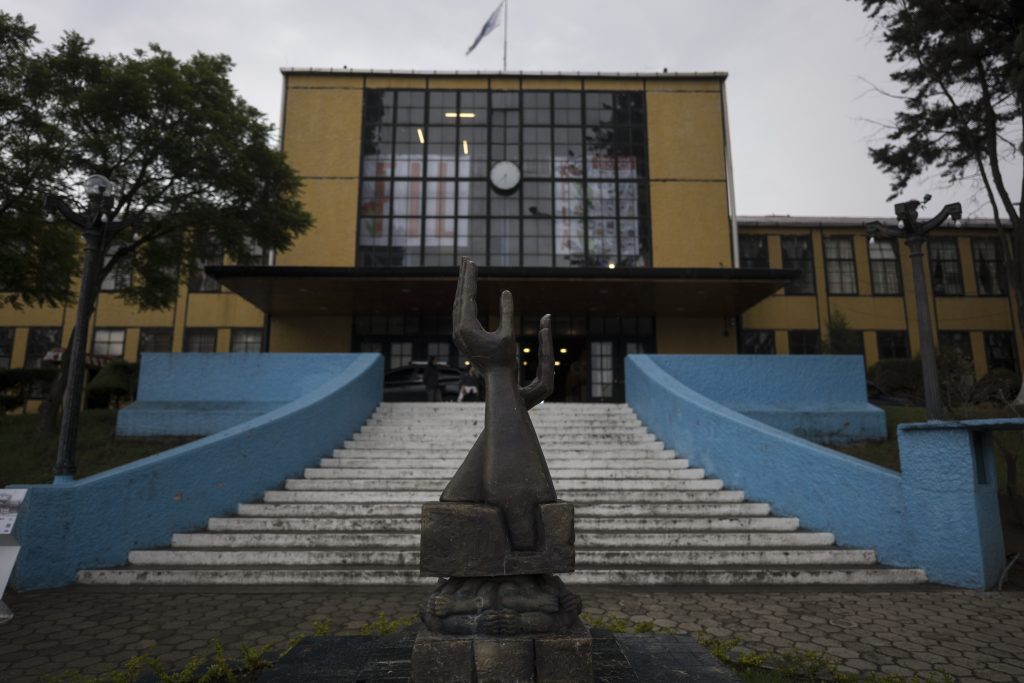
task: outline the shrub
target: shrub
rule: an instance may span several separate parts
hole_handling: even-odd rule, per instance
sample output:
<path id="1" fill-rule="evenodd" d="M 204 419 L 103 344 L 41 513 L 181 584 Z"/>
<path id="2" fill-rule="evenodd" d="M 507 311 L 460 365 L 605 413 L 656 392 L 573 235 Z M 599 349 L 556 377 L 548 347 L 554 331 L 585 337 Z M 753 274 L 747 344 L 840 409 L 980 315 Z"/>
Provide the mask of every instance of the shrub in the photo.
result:
<path id="1" fill-rule="evenodd" d="M 0 409 L 4 412 L 18 408 L 29 398 L 41 396 L 56 376 L 57 368 L 19 368 L 0 370 Z"/>
<path id="2" fill-rule="evenodd" d="M 884 392 L 918 402 L 923 401 L 923 378 L 920 361 L 917 357 L 912 359 L 890 359 L 880 360 L 868 370 L 868 379 L 873 382 Z"/>
<path id="3" fill-rule="evenodd" d="M 1021 381 L 1018 375 L 1012 371 L 1004 368 L 995 368 L 977 382 L 974 393 L 975 401 L 981 403 L 995 403 L 1002 404 L 1013 401 L 1019 390 Z"/>
<path id="4" fill-rule="evenodd" d="M 95 407 L 108 407 L 112 401 L 115 409 L 119 407 L 121 400 L 132 397 L 135 372 L 136 366 L 117 359 L 102 367 L 89 382 L 86 388 L 89 403 Z"/>

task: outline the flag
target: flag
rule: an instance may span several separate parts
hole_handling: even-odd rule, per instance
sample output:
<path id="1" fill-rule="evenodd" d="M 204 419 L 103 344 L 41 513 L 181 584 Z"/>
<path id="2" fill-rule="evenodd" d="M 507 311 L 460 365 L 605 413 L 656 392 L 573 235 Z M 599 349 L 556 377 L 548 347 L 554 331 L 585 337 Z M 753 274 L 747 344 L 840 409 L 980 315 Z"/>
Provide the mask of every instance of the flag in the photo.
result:
<path id="1" fill-rule="evenodd" d="M 473 43 L 467 51 L 465 55 L 469 55 L 482 39 L 497 27 L 500 23 L 500 13 L 504 4 L 505 0 L 502 0 L 494 11 L 487 20 Z"/>

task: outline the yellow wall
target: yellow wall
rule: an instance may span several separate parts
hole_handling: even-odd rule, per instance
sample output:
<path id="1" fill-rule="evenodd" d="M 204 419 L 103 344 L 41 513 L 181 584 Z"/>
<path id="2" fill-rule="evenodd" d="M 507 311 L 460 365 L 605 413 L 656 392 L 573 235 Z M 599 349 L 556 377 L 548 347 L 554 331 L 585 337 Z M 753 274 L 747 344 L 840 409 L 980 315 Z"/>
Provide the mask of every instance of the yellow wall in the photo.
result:
<path id="1" fill-rule="evenodd" d="M 814 249 L 816 294 L 807 296 L 785 295 L 781 290 L 751 308 L 742 315 L 743 328 L 749 330 L 776 330 L 776 353 L 788 353 L 788 330 L 817 329 L 823 342 L 827 342 L 829 318 L 842 313 L 851 328 L 861 333 L 864 344 L 865 363 L 870 366 L 879 360 L 876 331 L 906 331 L 912 356 L 920 353 L 920 343 L 911 260 L 905 243 L 899 244 L 899 260 L 903 289 L 902 296 L 873 296 L 872 291 L 867 239 L 862 227 L 822 227 L 802 228 L 795 225 L 787 226 L 782 218 L 776 227 L 740 226 L 740 235 L 766 235 L 770 268 L 783 268 L 780 238 L 784 235 L 810 235 Z M 933 332 L 933 343 L 937 344 L 939 331 L 970 332 L 973 362 L 978 377 L 988 372 L 984 341 L 985 331 L 1014 331 L 1018 363 L 1022 350 L 1020 332 L 1008 297 L 977 296 L 970 236 L 990 237 L 995 232 L 974 229 L 969 236 L 942 230 L 936 236 L 957 236 L 965 296 L 933 297 L 927 251 L 924 262 Z M 824 238 L 834 236 L 853 237 L 858 292 L 856 296 L 828 295 L 825 275 Z"/>
<path id="2" fill-rule="evenodd" d="M 351 350 L 351 340 L 352 320 L 350 316 L 315 317 L 309 316 L 278 316 L 271 320 L 270 349 L 275 352 L 347 352 Z"/>
<path id="3" fill-rule="evenodd" d="M 656 325 L 656 333 L 657 353 L 680 354 L 731 354 L 736 352 L 736 331 L 727 318 L 664 318 L 658 317 Z"/>

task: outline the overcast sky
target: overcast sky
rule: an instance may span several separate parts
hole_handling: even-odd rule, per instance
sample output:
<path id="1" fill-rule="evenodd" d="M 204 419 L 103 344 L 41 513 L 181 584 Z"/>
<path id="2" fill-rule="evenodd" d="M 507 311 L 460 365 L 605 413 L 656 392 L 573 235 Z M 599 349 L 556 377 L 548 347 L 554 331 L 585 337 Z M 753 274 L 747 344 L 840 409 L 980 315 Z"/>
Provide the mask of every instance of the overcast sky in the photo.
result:
<path id="1" fill-rule="evenodd" d="M 879 124 L 891 120 L 896 102 L 873 91 L 869 84 L 891 89 L 883 47 L 857 3 L 846 0 L 634 0 L 615 4 L 581 0 L 510 0 L 508 35 L 508 71 L 692 72 L 725 70 L 738 213 L 840 216 L 890 216 L 888 181 L 869 161 L 866 147 L 882 137 Z M 468 58 L 465 52 L 498 0 L 178 0 L 169 3 L 138 0 L 4 0 L 2 7 L 36 25 L 44 44 L 51 44 L 70 28 L 94 40 L 97 52 L 123 52 L 155 42 L 182 59 L 197 51 L 229 54 L 236 64 L 232 79 L 242 96 L 278 124 L 281 94 L 280 67 L 494 71 L 502 68 L 502 28 L 491 33 Z M 935 194 L 932 209 L 950 201 L 961 201 L 970 215 L 989 215 L 973 187 L 946 188 L 934 177 L 907 192 L 906 197 Z"/>

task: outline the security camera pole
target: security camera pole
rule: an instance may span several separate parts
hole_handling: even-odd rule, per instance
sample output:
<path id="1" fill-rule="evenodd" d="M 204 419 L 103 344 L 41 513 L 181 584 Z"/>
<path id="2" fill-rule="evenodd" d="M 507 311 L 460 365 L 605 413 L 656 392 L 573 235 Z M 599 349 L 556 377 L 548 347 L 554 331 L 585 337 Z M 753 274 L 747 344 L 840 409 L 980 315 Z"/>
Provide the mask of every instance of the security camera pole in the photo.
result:
<path id="1" fill-rule="evenodd" d="M 943 412 L 936 358 L 922 256 L 927 233 L 938 227 L 949 218 L 954 219 L 954 227 L 958 226 L 962 214 L 961 205 L 957 203 L 948 204 L 933 218 L 925 222 L 918 222 L 917 208 L 923 204 L 916 199 L 894 205 L 897 222 L 895 228 L 876 221 L 864 226 L 873 243 L 876 236 L 904 238 L 910 251 L 915 291 L 915 300 L 919 329 L 921 358 L 927 416 L 928 420 L 942 420 Z M 925 195 L 925 203 L 930 199 L 930 195 Z"/>
<path id="2" fill-rule="evenodd" d="M 83 214 L 77 213 L 62 199 L 53 195 L 46 195 L 45 208 L 50 214 L 46 220 L 53 221 L 53 212 L 57 212 L 81 231 L 85 242 L 82 275 L 74 331 L 69 356 L 67 385 L 65 389 L 56 462 L 54 484 L 72 481 L 76 472 L 75 453 L 85 360 L 86 339 L 91 308 L 91 295 L 97 285 L 95 281 L 102 267 L 101 260 L 105 251 L 107 238 L 126 226 L 124 222 L 110 222 L 110 215 L 114 201 L 109 192 L 112 182 L 101 175 L 92 175 L 83 182 L 89 201 L 88 211 Z"/>

